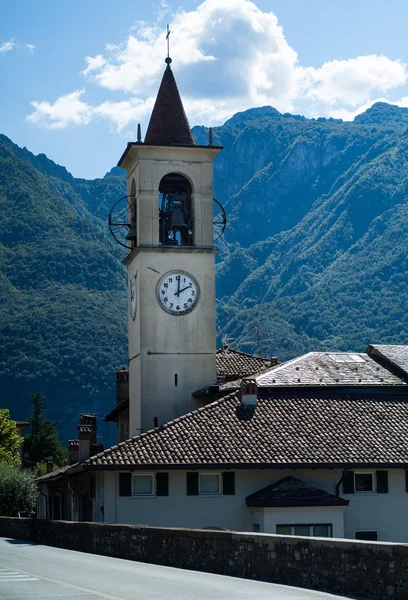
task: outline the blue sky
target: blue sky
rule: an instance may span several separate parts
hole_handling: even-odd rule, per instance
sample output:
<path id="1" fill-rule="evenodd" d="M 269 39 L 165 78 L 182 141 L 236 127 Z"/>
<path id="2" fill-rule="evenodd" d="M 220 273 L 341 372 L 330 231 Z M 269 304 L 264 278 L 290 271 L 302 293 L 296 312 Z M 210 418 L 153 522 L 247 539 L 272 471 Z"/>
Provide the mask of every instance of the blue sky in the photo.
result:
<path id="1" fill-rule="evenodd" d="M 0 4 L 0 74 L 2 82 L 0 132 L 35 153 L 44 153 L 79 177 L 92 178 L 102 176 L 117 162 L 128 140 L 134 140 L 138 121 L 145 130 L 163 70 L 166 52 L 165 27 L 170 22 L 172 65 L 191 124 L 218 125 L 239 110 L 269 104 L 284 112 L 293 112 L 312 117 L 332 116 L 350 119 L 377 100 L 386 100 L 408 107 L 408 47 L 406 43 L 406 24 L 408 20 L 408 2 L 404 0 L 292 0 L 177 0 L 124 0 L 116 4 L 109 0 L 72 0 L 68 2 L 44 0 L 21 0 Z"/>

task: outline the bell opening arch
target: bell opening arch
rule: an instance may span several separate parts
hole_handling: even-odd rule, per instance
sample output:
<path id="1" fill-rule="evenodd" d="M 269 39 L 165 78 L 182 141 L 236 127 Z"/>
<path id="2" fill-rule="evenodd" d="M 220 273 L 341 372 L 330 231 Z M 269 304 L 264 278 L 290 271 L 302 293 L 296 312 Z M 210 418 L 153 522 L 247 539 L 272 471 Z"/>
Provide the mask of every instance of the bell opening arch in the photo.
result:
<path id="1" fill-rule="evenodd" d="M 163 176 L 159 184 L 159 198 L 158 202 L 159 218 L 159 244 L 162 246 L 194 246 L 194 226 L 193 201 L 192 203 L 193 192 L 192 185 L 185 175 L 177 172 L 171 172 Z"/>

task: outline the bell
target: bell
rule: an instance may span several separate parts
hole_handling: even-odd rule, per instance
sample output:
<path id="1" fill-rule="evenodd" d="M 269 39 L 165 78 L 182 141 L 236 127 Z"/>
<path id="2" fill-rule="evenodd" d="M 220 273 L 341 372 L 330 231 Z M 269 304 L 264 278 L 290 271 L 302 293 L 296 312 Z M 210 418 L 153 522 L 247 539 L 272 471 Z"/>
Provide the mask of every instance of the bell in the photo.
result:
<path id="1" fill-rule="evenodd" d="M 170 220 L 170 228 L 173 229 L 185 228 L 187 225 L 185 221 L 185 217 L 184 212 L 180 207 L 173 206 L 173 210 L 171 211 Z"/>

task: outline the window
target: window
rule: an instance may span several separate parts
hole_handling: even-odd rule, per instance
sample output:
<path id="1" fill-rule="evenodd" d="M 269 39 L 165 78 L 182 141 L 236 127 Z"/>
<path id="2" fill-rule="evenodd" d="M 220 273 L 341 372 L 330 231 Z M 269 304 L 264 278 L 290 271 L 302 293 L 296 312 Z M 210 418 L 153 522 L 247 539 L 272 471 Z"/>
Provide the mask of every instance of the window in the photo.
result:
<path id="1" fill-rule="evenodd" d="M 374 492 L 374 480 L 373 473 L 354 473 L 355 485 L 355 492 Z"/>
<path id="2" fill-rule="evenodd" d="M 378 531 L 374 530 L 362 530 L 358 531 L 355 531 L 355 539 L 359 540 L 372 541 L 378 541 Z"/>
<path id="3" fill-rule="evenodd" d="M 360 355 L 358 354 L 352 354 L 346 353 L 342 354 L 340 353 L 338 354 L 330 354 L 328 355 L 334 362 L 339 363 L 345 362 L 350 363 L 364 363 L 366 362 L 364 358 Z"/>
<path id="4" fill-rule="evenodd" d="M 132 478 L 132 496 L 150 495 L 154 495 L 154 479 L 152 474 L 134 474 Z"/>
<path id="5" fill-rule="evenodd" d="M 253 523 L 253 532 L 260 532 L 260 524 L 258 523 Z"/>
<path id="6" fill-rule="evenodd" d="M 212 494 L 216 495 L 221 493 L 220 486 L 220 476 L 217 472 L 216 474 L 212 473 L 200 473 L 199 478 L 199 494 L 202 495 L 212 495 Z"/>
<path id="7" fill-rule="evenodd" d="M 284 525 L 276 524 L 276 533 L 280 535 L 294 535 L 301 536 L 324 537 L 332 537 L 332 524 L 306 524 Z"/>
<path id="8" fill-rule="evenodd" d="M 188 496 L 211 495 L 235 495 L 235 473 L 232 471 L 227 471 L 222 473 L 222 481 L 220 473 L 206 472 L 207 473 L 191 472 L 186 472 L 186 491 Z"/>
<path id="9" fill-rule="evenodd" d="M 364 493 L 388 493 L 389 489 L 388 482 L 388 470 L 379 470 L 377 471 L 370 471 L 362 472 L 346 471 L 343 476 L 343 494 Z"/>

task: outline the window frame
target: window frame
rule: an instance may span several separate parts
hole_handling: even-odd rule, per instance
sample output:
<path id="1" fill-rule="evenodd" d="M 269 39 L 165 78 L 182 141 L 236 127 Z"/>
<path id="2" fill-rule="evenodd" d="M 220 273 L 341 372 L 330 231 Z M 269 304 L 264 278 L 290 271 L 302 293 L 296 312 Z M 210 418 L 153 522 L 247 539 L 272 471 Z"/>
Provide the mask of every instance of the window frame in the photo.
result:
<path id="1" fill-rule="evenodd" d="M 375 471 L 367 470 L 363 471 L 353 471 L 354 477 L 354 494 L 375 494 L 377 486 L 376 475 Z M 372 489 L 370 490 L 357 490 L 356 487 L 356 476 L 358 475 L 371 475 L 372 481 Z"/>
<path id="2" fill-rule="evenodd" d="M 222 476 L 221 472 L 216 471 L 218 472 L 199 472 L 198 483 L 198 494 L 199 496 L 208 497 L 214 496 L 218 497 L 223 495 L 222 482 Z M 215 474 L 218 478 L 218 492 L 209 492 L 211 493 L 202 492 L 201 487 L 201 478 L 207 476 L 215 476 Z"/>
<path id="3" fill-rule="evenodd" d="M 324 537 L 333 538 L 333 523 L 298 523 L 290 524 L 280 523 L 276 523 L 275 527 L 275 531 L 276 535 L 287 535 L 293 536 L 298 535 L 294 532 L 296 527 L 309 527 L 309 532 L 311 531 L 313 532 L 306 536 L 299 536 L 302 537 Z M 329 536 L 314 536 L 314 528 L 317 526 L 324 526 L 328 527 L 329 532 Z M 287 527 L 291 529 L 291 533 L 287 534 L 280 534 L 276 531 L 278 527 Z"/>
<path id="4" fill-rule="evenodd" d="M 144 472 L 142 473 L 132 473 L 131 486 L 131 497 L 134 498 L 148 498 L 155 497 L 156 495 L 156 480 L 155 473 L 151 472 Z M 136 494 L 134 492 L 134 487 L 133 483 L 135 478 L 138 477 L 144 477 L 148 476 L 151 477 L 152 483 L 152 493 Z"/>

